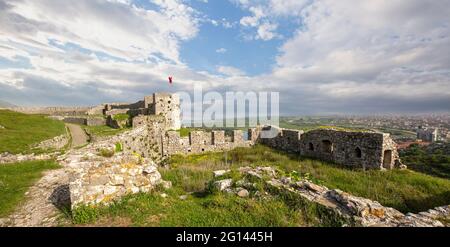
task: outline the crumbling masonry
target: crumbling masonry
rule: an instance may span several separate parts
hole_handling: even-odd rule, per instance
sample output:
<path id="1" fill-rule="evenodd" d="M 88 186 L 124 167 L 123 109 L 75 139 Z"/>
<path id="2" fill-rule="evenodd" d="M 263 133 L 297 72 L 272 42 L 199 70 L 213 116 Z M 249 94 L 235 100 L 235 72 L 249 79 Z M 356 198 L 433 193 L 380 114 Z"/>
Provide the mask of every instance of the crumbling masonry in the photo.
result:
<path id="1" fill-rule="evenodd" d="M 121 141 L 126 150 L 153 159 L 157 162 L 163 160 L 170 155 L 179 154 L 193 154 L 205 152 L 212 152 L 229 150 L 238 147 L 248 147 L 258 143 L 266 145 L 275 149 L 298 154 L 357 168 L 370 169 L 391 169 L 404 167 L 400 161 L 396 145 L 388 134 L 376 132 L 356 132 L 331 129 L 320 129 L 307 132 L 296 130 L 282 129 L 275 127 L 261 127 L 249 129 L 246 136 L 241 130 L 234 130 L 231 136 L 227 136 L 224 131 L 192 131 L 188 137 L 181 137 L 177 131 L 181 126 L 180 100 L 177 94 L 161 93 L 155 93 L 135 103 L 110 103 L 88 108 L 71 108 L 55 107 L 23 109 L 15 109 L 24 112 L 41 113 L 53 115 L 57 118 L 61 118 L 67 122 L 90 125 L 107 125 L 118 128 L 126 124 L 131 125 L 135 128 L 145 128 L 144 135 L 126 139 Z M 274 138 L 262 138 L 261 133 L 269 130 L 275 133 Z M 114 116 L 119 114 L 126 114 L 131 118 L 123 120 L 117 120 Z"/>
<path id="2" fill-rule="evenodd" d="M 395 142 L 391 138 L 389 134 L 376 132 L 356 132 L 331 129 L 319 129 L 307 132 L 296 130 L 282 129 L 272 126 L 260 127 L 249 129 L 245 139 L 242 130 L 234 130 L 231 136 L 226 136 L 224 131 L 193 131 L 186 137 L 181 137 L 180 133 L 176 130 L 180 128 L 180 112 L 178 96 L 166 94 L 155 94 L 144 99 L 144 108 L 140 108 L 135 112 L 142 113 L 134 116 L 132 123 L 134 128 L 146 126 L 148 135 L 141 138 L 142 143 L 136 144 L 136 140 L 125 140 L 124 145 L 126 149 L 157 160 L 163 160 L 170 155 L 179 154 L 196 154 L 206 152 L 216 152 L 230 150 L 239 147 L 249 147 L 259 143 L 275 149 L 302 155 L 357 168 L 370 169 L 391 169 L 404 167 L 400 161 Z M 262 138 L 261 131 L 275 131 L 275 138 Z M 107 114 L 116 108 L 108 106 Z"/>

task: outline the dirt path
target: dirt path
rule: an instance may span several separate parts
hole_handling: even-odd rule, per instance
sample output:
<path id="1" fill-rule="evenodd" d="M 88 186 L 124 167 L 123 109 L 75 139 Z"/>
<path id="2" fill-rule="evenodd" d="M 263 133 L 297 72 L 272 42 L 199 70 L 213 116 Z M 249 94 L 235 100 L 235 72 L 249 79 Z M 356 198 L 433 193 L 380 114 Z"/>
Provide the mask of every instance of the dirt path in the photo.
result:
<path id="1" fill-rule="evenodd" d="M 0 218 L 0 226 L 30 227 L 55 226 L 68 220 L 61 217 L 61 209 L 68 208 L 70 205 L 69 178 L 65 168 L 47 171 L 43 174 L 43 177 L 26 192 L 26 198 L 22 204 L 18 206 L 14 212 L 5 218 Z M 80 126 L 72 124 L 66 124 L 72 137 L 71 147 L 73 148 L 82 146 L 88 143 L 88 137 Z"/>
<path id="2" fill-rule="evenodd" d="M 68 127 L 72 137 L 72 141 L 71 148 L 78 147 L 82 146 L 88 143 L 88 138 L 85 132 L 79 125 L 71 124 L 66 124 L 67 128 Z"/>
<path id="3" fill-rule="evenodd" d="M 26 198 L 23 204 L 19 205 L 13 213 L 6 218 L 0 219 L 0 227 L 31 227 L 56 226 L 64 220 L 60 215 L 58 208 L 68 207 L 70 204 L 70 195 L 68 185 L 68 176 L 65 171 L 65 169 L 58 169 L 45 172 L 43 177 L 26 192 Z"/>

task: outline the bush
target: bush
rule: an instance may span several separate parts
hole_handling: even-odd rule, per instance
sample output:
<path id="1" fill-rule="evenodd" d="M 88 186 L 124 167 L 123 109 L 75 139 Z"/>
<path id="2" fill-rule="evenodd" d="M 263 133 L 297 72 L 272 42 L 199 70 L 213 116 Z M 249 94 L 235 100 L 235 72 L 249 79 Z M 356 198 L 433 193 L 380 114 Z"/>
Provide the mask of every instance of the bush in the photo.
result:
<path id="1" fill-rule="evenodd" d="M 115 144 L 115 152 L 122 152 L 123 150 L 122 144 L 119 142 Z"/>
<path id="2" fill-rule="evenodd" d="M 108 158 L 114 156 L 115 153 L 114 150 L 106 149 L 100 149 L 99 151 L 99 155 L 103 157 L 107 157 Z"/>

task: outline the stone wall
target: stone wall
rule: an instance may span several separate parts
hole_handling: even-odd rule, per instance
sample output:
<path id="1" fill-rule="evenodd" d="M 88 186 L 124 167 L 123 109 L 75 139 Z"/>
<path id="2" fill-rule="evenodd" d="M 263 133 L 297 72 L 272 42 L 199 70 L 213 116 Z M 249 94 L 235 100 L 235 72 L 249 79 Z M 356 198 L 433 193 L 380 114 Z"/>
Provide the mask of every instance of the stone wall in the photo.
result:
<path id="1" fill-rule="evenodd" d="M 389 134 L 369 132 L 358 132 L 340 131 L 329 129 L 322 129 L 310 131 L 302 135 L 300 143 L 300 153 L 303 155 L 317 158 L 323 160 L 334 162 L 344 165 L 360 168 L 379 169 L 393 169 L 398 159 L 398 155 L 396 147 Z"/>
<path id="2" fill-rule="evenodd" d="M 10 110 L 22 113 L 29 114 L 37 114 L 54 115 L 67 116 L 71 116 L 86 115 L 89 110 L 93 107 L 16 107 L 14 108 L 7 108 Z"/>
<path id="3" fill-rule="evenodd" d="M 106 119 L 102 117 L 97 117 L 99 118 L 87 118 L 86 121 L 86 125 L 89 126 L 101 126 L 106 125 Z"/>
<path id="4" fill-rule="evenodd" d="M 120 198 L 124 195 L 150 191 L 163 182 L 157 168 L 156 164 L 149 160 L 139 158 L 131 155 L 117 155 L 108 159 L 101 159 L 95 162 L 81 161 L 77 159 L 69 160 L 69 166 L 73 167 L 71 171 L 69 188 L 71 201 L 71 207 L 75 208 L 81 205 L 108 204 Z"/>
<path id="5" fill-rule="evenodd" d="M 57 136 L 51 139 L 43 141 L 43 142 L 40 143 L 35 147 L 46 150 L 47 149 L 57 149 L 55 150 L 63 149 L 69 142 L 69 136 L 68 134 L 64 134 L 64 135 Z"/>
<path id="6" fill-rule="evenodd" d="M 149 110 L 149 114 L 154 115 L 159 115 L 164 116 L 167 124 L 168 129 L 177 130 L 181 128 L 181 118 L 180 101 L 179 96 L 175 94 L 163 93 L 154 93 L 152 97 L 147 97 L 144 99 L 145 105 L 147 105 Z"/>
<path id="7" fill-rule="evenodd" d="M 278 133 L 276 137 L 272 138 L 265 138 L 259 139 L 261 143 L 275 149 L 296 153 L 300 153 L 300 139 L 304 131 L 294 130 L 283 129 L 273 126 L 269 126 L 261 129 L 266 131 L 270 129 Z M 257 132 L 261 132 L 261 130 L 254 130 L 250 133 Z"/>
<path id="8" fill-rule="evenodd" d="M 86 118 L 76 117 L 67 117 L 62 120 L 66 123 L 67 123 L 83 125 L 86 125 L 87 124 L 87 120 Z"/>
<path id="9" fill-rule="evenodd" d="M 396 145 L 389 134 L 373 132 L 360 132 L 344 131 L 332 129 L 322 129 L 314 130 L 304 133 L 303 131 L 283 129 L 271 126 L 258 129 L 253 129 L 249 130 L 249 138 L 254 139 L 263 144 L 276 149 L 299 154 L 305 156 L 312 157 L 348 166 L 367 169 L 390 169 L 403 167 L 400 161 Z M 259 138 L 253 137 L 263 130 L 269 130 L 278 132 L 275 138 Z"/>
<path id="10" fill-rule="evenodd" d="M 234 130 L 231 140 L 225 137 L 225 131 L 214 131 L 210 132 L 202 131 L 191 131 L 188 137 L 181 137 L 178 131 L 168 131 L 166 132 L 163 144 L 163 155 L 168 156 L 176 154 L 197 154 L 207 152 L 216 152 L 230 150 L 239 147 L 249 147 L 255 144 L 251 141 L 244 141 L 242 137 L 243 135 L 241 130 Z"/>

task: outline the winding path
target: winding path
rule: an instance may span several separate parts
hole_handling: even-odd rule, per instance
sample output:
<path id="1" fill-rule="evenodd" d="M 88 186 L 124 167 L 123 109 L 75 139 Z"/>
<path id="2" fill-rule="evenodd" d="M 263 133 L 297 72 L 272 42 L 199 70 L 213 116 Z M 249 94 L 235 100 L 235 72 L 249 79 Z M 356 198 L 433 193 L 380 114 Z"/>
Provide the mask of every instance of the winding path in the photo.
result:
<path id="1" fill-rule="evenodd" d="M 82 146 L 87 144 L 88 140 L 88 138 L 85 132 L 79 125 L 71 124 L 66 124 L 71 134 L 72 138 L 72 142 L 71 147 L 73 148 Z"/>
<path id="2" fill-rule="evenodd" d="M 26 200 L 16 208 L 16 210 L 6 218 L 0 218 L 0 227 L 10 226 L 21 227 L 29 227 L 56 226 L 68 220 L 60 217 L 60 209 L 67 208 L 70 204 L 70 195 L 68 185 L 69 181 L 69 177 L 63 163 L 63 168 L 56 170 L 50 170 L 45 172 L 40 180 L 32 186 L 29 189 L 26 193 Z M 79 125 L 71 124 L 66 124 L 70 132 L 72 139 L 71 148 L 83 146 L 88 143 L 88 138 L 85 132 Z"/>

